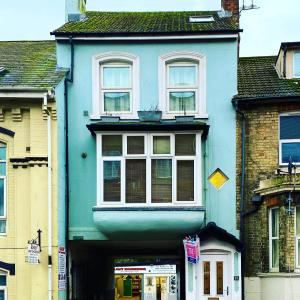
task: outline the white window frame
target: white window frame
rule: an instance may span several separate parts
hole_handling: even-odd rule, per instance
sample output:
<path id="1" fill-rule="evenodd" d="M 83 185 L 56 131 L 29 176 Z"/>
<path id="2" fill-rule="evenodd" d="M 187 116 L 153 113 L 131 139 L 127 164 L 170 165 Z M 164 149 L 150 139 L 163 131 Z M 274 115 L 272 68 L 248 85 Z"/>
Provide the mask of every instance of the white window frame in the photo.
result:
<path id="1" fill-rule="evenodd" d="M 297 50 L 293 52 L 293 77 L 296 78 L 300 78 L 300 70 L 296 70 L 295 61 L 296 55 L 299 55 L 300 57 L 300 50 Z M 295 73 L 298 72 L 298 75 Z"/>
<path id="2" fill-rule="evenodd" d="M 0 216 L 0 220 L 6 222 L 6 231 L 1 233 L 0 231 L 0 236 L 6 235 L 7 231 L 7 179 L 8 165 L 7 161 L 8 163 L 7 157 L 8 153 L 8 149 L 7 144 L 6 142 L 0 141 L 0 143 L 4 144 L 6 147 L 6 160 L 0 160 L 0 163 L 5 163 L 6 174 L 5 176 L 1 176 L 0 174 L 0 179 L 3 179 L 4 183 L 4 212 L 3 216 Z"/>
<path id="3" fill-rule="evenodd" d="M 199 63 L 193 61 L 189 62 L 185 61 L 170 63 L 166 64 L 167 71 L 166 74 L 167 78 L 166 79 L 166 83 L 167 105 L 167 112 L 175 115 L 179 113 L 179 114 L 183 113 L 179 111 L 171 111 L 170 108 L 170 93 L 175 92 L 194 92 L 195 94 L 195 110 L 191 111 L 185 111 L 187 115 L 189 115 L 197 113 L 199 104 L 197 100 L 198 100 L 199 88 Z M 192 67 L 190 66 L 196 67 L 196 81 L 195 85 L 187 86 L 180 86 L 182 87 L 169 85 L 170 73 L 170 67 Z"/>
<path id="4" fill-rule="evenodd" d="M 279 238 L 280 220 L 280 215 L 279 217 L 280 210 L 278 206 L 277 206 L 269 209 L 269 268 L 271 272 L 277 272 L 279 271 L 279 267 L 272 267 L 272 260 L 273 256 L 272 245 L 272 241 L 274 240 L 278 240 L 279 242 Z M 274 237 L 272 235 L 272 211 L 277 209 L 278 211 L 278 236 Z M 279 253 L 278 254 L 279 256 Z"/>
<path id="5" fill-rule="evenodd" d="M 96 136 L 97 142 L 97 207 L 137 207 L 186 206 L 201 206 L 202 202 L 201 153 L 201 138 L 202 132 L 200 131 L 174 132 L 170 134 L 169 132 L 158 132 L 160 133 L 150 132 L 145 133 L 137 132 L 131 133 L 129 134 L 125 132 L 97 132 Z M 172 159 L 172 203 L 152 203 L 151 190 L 151 167 L 152 159 Z M 126 159 L 146 159 L 146 203 L 126 203 L 125 197 L 126 193 L 126 177 L 125 163 Z M 103 161 L 121 161 L 121 202 L 103 202 L 103 196 L 104 191 L 103 187 L 104 183 L 103 178 Z M 176 195 L 177 190 L 176 187 L 177 182 L 176 173 L 178 160 L 189 160 L 194 161 L 194 201 L 176 201 Z M 175 134 L 196 134 L 196 152 L 194 156 L 175 156 Z M 122 135 L 122 156 L 102 156 L 102 135 Z M 126 141 L 128 136 L 144 136 L 145 140 L 145 154 L 131 155 L 133 154 L 127 155 L 127 146 Z M 171 136 L 171 154 L 153 154 L 153 136 Z"/>
<path id="6" fill-rule="evenodd" d="M 207 118 L 208 116 L 206 110 L 206 57 L 198 52 L 189 52 L 185 51 L 183 52 L 173 52 L 163 55 L 159 57 L 158 65 L 159 65 L 158 71 L 159 85 L 159 107 L 163 114 L 163 118 L 173 118 L 177 115 L 192 115 L 199 118 Z M 194 66 L 197 65 L 196 85 L 192 87 L 186 87 L 188 86 L 180 87 L 172 87 L 167 84 L 169 84 L 168 71 L 170 66 Z M 183 91 L 195 91 L 195 111 L 188 111 L 184 112 L 172 111 L 169 110 L 169 92 L 173 92 L 172 91 L 176 92 Z"/>
<path id="7" fill-rule="evenodd" d="M 93 107 L 93 111 L 90 117 L 92 119 L 99 119 L 103 115 L 110 115 L 119 116 L 125 119 L 137 118 L 137 112 L 140 106 L 139 101 L 140 96 L 139 93 L 139 57 L 133 54 L 124 52 L 105 52 L 107 53 L 98 54 L 92 57 L 92 91 Z M 103 86 L 103 66 L 130 66 L 131 74 L 131 88 L 114 88 L 108 89 Z M 130 112 L 104 112 L 104 92 L 125 92 L 130 91 Z"/>
<path id="8" fill-rule="evenodd" d="M 300 118 L 300 112 L 288 112 L 290 113 L 285 113 L 279 114 L 278 121 L 278 133 L 279 149 L 279 153 L 278 151 L 279 157 L 279 165 L 283 166 L 287 166 L 289 164 L 287 163 L 283 163 L 282 160 L 282 144 L 289 143 L 300 143 L 300 139 L 280 139 L 280 131 L 281 125 L 280 121 L 281 117 L 290 116 L 299 116 Z M 300 166 L 300 162 L 296 162 L 295 164 Z"/>

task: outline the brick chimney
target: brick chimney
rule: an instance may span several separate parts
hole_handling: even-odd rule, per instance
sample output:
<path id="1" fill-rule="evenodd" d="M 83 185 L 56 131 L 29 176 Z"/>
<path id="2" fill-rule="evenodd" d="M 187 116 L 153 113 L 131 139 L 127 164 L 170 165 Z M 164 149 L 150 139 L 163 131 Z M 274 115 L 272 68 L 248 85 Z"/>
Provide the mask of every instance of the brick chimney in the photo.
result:
<path id="1" fill-rule="evenodd" d="M 222 8 L 225 12 L 225 14 L 226 14 L 230 15 L 236 19 L 237 23 L 239 22 L 239 0 L 221 0 Z"/>
<path id="2" fill-rule="evenodd" d="M 222 4 L 222 7 L 225 11 L 230 12 L 234 15 L 238 15 L 239 13 L 239 0 L 221 0 Z"/>
<path id="3" fill-rule="evenodd" d="M 71 21 L 78 21 L 82 20 L 85 16 L 86 6 L 86 0 L 65 0 L 65 16 L 66 22 Z"/>

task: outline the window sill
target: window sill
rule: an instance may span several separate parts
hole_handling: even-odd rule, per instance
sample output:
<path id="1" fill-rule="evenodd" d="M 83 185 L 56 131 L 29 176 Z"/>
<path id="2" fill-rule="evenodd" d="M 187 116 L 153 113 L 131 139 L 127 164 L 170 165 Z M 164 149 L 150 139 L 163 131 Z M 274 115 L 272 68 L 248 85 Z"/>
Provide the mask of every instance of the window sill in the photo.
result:
<path id="1" fill-rule="evenodd" d="M 111 113 L 113 114 L 109 114 L 106 116 L 119 117 L 121 118 L 119 119 L 138 119 L 138 117 L 137 113 Z M 105 116 L 105 114 L 98 114 L 94 113 L 89 115 L 89 119 L 92 121 L 94 120 L 98 121 L 101 120 L 101 116 Z"/>
<path id="2" fill-rule="evenodd" d="M 97 206 L 93 207 L 93 211 L 203 211 L 205 210 L 203 206 L 191 206 L 193 205 L 187 206 L 177 206 L 174 205 L 170 206 L 155 206 L 151 207 L 147 206 L 148 207 L 143 207 L 139 206 L 139 207 L 132 207 L 127 206 L 122 207 L 118 206 L 114 207 L 110 206 L 110 207 L 101 206 Z"/>
<path id="3" fill-rule="evenodd" d="M 203 119 L 208 119 L 208 115 L 206 112 L 194 113 L 196 112 L 192 113 L 186 112 L 187 113 L 181 112 L 183 113 L 179 112 L 173 113 L 167 112 L 163 112 L 162 117 L 164 119 L 175 119 L 176 116 L 193 116 L 194 118 Z"/>
<path id="4" fill-rule="evenodd" d="M 296 272 L 286 273 L 275 271 L 271 271 L 268 273 L 258 273 L 257 276 L 261 278 L 289 278 L 291 277 L 296 278 L 300 278 L 300 273 Z"/>

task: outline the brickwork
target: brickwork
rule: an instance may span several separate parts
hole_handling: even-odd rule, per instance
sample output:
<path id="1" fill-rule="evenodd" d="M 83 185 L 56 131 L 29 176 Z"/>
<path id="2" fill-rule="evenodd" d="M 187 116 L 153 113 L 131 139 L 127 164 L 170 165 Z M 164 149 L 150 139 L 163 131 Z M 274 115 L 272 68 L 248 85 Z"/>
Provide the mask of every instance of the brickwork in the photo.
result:
<path id="1" fill-rule="evenodd" d="M 266 104 L 262 105 L 242 106 L 241 109 L 245 114 L 246 118 L 245 171 L 245 186 L 244 203 L 246 213 L 254 209 L 255 205 L 252 204 L 251 199 L 254 194 L 254 190 L 258 188 L 260 181 L 270 178 L 276 177 L 276 170 L 278 169 L 279 153 L 278 128 L 279 114 L 291 111 L 300 111 L 300 104 Z M 258 205 L 257 210 L 245 216 L 245 276 L 255 276 L 260 272 L 269 272 L 269 249 L 268 216 L 268 208 L 276 205 L 280 207 L 280 258 L 279 263 L 281 272 L 294 271 L 294 216 L 287 215 L 285 211 L 285 199 L 288 197 L 286 191 L 272 196 L 265 196 L 261 205 Z M 237 213 L 238 227 L 239 229 L 240 197 L 241 159 L 241 116 L 237 114 Z"/>
<path id="2" fill-rule="evenodd" d="M 239 12 L 239 1 L 237 0 L 222 0 L 222 6 L 224 10 L 232 12 L 234 14 L 238 14 Z"/>

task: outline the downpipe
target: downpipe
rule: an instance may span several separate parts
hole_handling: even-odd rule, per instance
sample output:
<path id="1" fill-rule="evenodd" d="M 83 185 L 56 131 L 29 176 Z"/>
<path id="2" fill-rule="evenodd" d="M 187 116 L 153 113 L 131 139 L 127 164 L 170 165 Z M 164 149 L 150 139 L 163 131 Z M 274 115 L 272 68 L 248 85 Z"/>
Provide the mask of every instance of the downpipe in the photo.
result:
<path id="1" fill-rule="evenodd" d="M 48 175 L 47 173 L 48 179 L 48 223 L 48 300 L 52 300 L 52 292 L 53 294 L 52 285 L 52 142 L 51 137 L 52 133 L 51 128 L 51 116 L 50 112 L 47 107 L 48 103 L 48 94 L 44 94 L 44 99 L 43 108 L 47 115 L 47 139 L 48 151 L 47 149 L 48 155 Z"/>

